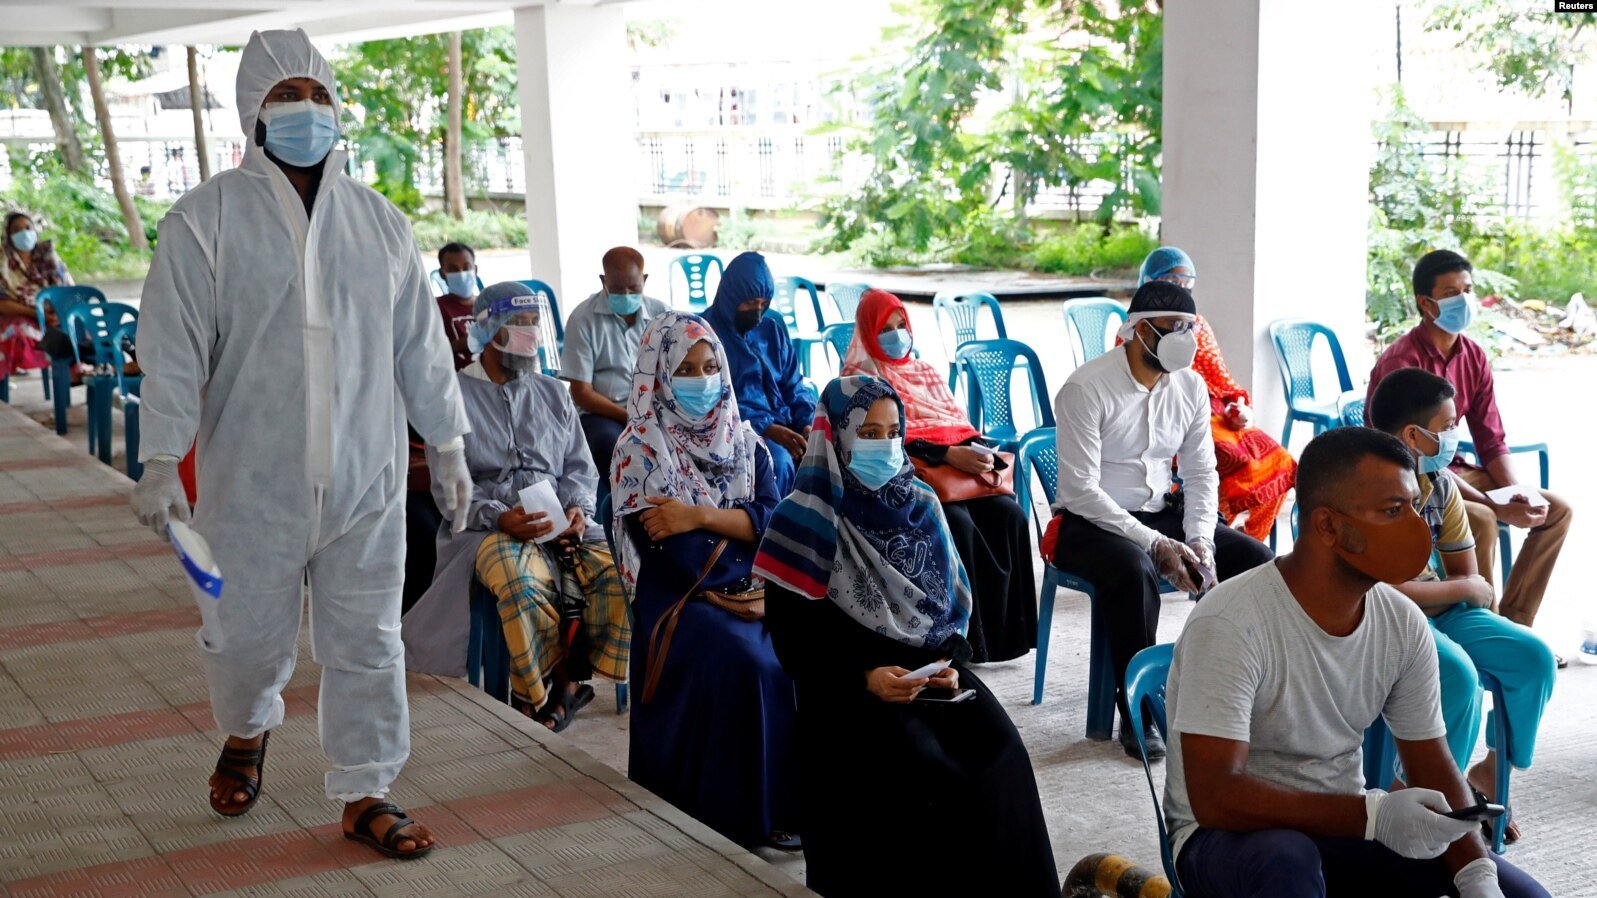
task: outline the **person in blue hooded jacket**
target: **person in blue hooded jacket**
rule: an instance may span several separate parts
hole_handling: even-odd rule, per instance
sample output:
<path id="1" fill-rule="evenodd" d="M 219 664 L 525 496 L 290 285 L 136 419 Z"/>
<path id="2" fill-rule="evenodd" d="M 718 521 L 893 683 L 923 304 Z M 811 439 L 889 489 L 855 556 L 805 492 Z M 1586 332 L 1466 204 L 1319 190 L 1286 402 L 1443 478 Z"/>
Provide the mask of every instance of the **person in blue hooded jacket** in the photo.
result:
<path id="1" fill-rule="evenodd" d="M 711 306 L 704 316 L 722 342 L 727 356 L 733 388 L 743 420 L 762 436 L 770 452 L 779 496 L 785 496 L 791 489 L 797 460 L 805 451 L 816 404 L 814 395 L 803 383 L 796 353 L 781 317 L 765 315 L 774 292 L 774 279 L 762 255 L 747 251 L 734 258 L 726 268 Z"/>

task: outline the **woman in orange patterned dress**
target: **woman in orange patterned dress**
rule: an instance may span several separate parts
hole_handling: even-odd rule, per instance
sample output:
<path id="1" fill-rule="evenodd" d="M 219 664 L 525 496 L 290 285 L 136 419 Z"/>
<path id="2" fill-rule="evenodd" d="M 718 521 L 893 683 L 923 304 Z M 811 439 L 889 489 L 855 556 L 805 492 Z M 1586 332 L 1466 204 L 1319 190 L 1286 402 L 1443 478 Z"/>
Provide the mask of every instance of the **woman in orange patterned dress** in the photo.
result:
<path id="1" fill-rule="evenodd" d="M 1198 352 L 1193 367 L 1206 381 L 1211 401 L 1211 426 L 1220 483 L 1220 511 L 1238 529 L 1257 540 L 1266 541 L 1287 494 L 1295 484 L 1296 463 L 1288 451 L 1270 436 L 1252 425 L 1250 394 L 1232 379 L 1211 326 L 1200 314 L 1198 321 Z M 1142 265 L 1139 283 L 1162 279 L 1193 290 L 1196 282 L 1196 267 L 1184 251 L 1174 247 L 1162 247 L 1149 254 Z"/>

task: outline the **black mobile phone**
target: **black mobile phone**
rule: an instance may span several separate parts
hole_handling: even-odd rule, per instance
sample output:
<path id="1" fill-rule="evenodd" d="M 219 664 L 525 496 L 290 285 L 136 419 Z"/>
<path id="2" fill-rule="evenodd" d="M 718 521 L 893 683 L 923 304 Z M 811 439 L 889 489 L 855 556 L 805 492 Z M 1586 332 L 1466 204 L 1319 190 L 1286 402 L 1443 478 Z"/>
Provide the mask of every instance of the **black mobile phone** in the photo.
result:
<path id="1" fill-rule="evenodd" d="M 963 688 L 957 689 L 937 688 L 926 688 L 916 695 L 915 701 L 921 701 L 943 703 L 959 703 L 973 698 L 975 693 L 973 689 Z"/>
<path id="2" fill-rule="evenodd" d="M 1456 820 L 1467 821 L 1488 821 L 1502 816 L 1506 811 L 1504 806 L 1490 803 L 1483 803 L 1449 812 L 1443 815 Z"/>

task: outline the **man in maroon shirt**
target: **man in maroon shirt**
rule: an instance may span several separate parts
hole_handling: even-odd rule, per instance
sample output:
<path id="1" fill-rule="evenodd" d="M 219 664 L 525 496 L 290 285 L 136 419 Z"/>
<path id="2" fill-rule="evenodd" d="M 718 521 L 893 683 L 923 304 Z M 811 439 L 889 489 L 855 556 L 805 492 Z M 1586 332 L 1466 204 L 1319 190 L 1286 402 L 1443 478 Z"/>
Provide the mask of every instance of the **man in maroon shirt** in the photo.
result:
<path id="1" fill-rule="evenodd" d="M 1479 569 L 1490 578 L 1496 546 L 1498 521 L 1529 530 L 1501 598 L 1499 611 L 1509 619 L 1530 627 L 1542 600 L 1571 520 L 1571 508 L 1560 496 L 1541 489 L 1546 506 L 1530 505 L 1526 495 L 1515 494 L 1508 502 L 1494 503 L 1484 493 L 1489 490 L 1528 483 L 1515 472 L 1495 398 L 1493 374 L 1485 350 L 1462 333 L 1473 320 L 1476 308 L 1469 260 L 1454 251 L 1436 250 L 1420 258 L 1413 273 L 1413 287 L 1422 321 L 1384 351 L 1371 372 L 1367 396 L 1372 396 L 1382 377 L 1401 368 L 1418 367 L 1449 380 L 1455 387 L 1457 412 L 1467 423 L 1481 466 L 1455 461 L 1450 469 L 1459 483 L 1475 540 Z M 1528 486 L 1526 494 L 1539 492 Z"/>
<path id="2" fill-rule="evenodd" d="M 447 244 L 438 252 L 439 274 L 445 291 L 437 300 L 457 371 L 472 364 L 473 356 L 467 344 L 467 326 L 473 319 L 473 301 L 478 291 L 478 278 L 474 250 L 466 244 L 456 242 Z"/>

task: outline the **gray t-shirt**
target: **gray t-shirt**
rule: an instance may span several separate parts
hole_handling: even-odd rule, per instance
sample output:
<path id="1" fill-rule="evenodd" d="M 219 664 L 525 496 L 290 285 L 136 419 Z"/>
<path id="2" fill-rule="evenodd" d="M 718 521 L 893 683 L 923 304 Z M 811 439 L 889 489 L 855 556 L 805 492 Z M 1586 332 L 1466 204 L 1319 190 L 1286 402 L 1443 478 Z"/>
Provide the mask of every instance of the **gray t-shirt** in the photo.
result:
<path id="1" fill-rule="evenodd" d="M 590 296 L 573 310 L 566 324 L 560 374 L 562 380 L 590 383 L 596 391 L 625 408 L 631 388 L 639 343 L 650 318 L 669 309 L 665 303 L 646 295 L 632 325 L 628 327 L 624 319 L 610 310 L 606 293 L 601 291 Z"/>
<path id="2" fill-rule="evenodd" d="M 1443 736 L 1436 651 L 1426 618 L 1412 601 L 1383 583 L 1366 593 L 1364 618 L 1351 634 L 1340 638 L 1325 633 L 1297 603 L 1274 563 L 1258 567 L 1217 587 L 1194 609 L 1176 646 L 1166 690 L 1170 727 L 1164 807 L 1175 857 L 1197 827 L 1187 795 L 1181 746 L 1183 732 L 1249 743 L 1246 773 L 1292 789 L 1331 794 L 1363 794 L 1362 733 L 1380 714 L 1399 740 L 1425 740 Z"/>

